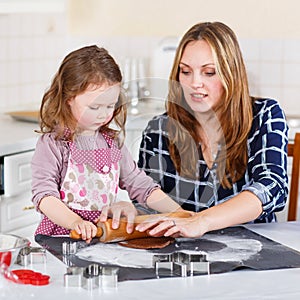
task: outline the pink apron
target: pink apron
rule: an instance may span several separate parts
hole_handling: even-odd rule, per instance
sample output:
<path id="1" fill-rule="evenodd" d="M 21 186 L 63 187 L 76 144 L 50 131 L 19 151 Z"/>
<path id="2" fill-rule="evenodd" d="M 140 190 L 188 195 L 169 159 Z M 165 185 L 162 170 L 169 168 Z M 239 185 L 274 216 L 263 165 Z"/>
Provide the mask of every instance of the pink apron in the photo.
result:
<path id="1" fill-rule="evenodd" d="M 119 177 L 119 161 L 121 158 L 121 153 L 112 139 L 107 134 L 103 133 L 102 134 L 110 148 L 90 150 L 81 150 L 76 147 L 75 143 L 70 142 L 70 152 L 66 174 L 60 190 L 61 199 L 68 207 L 79 215 L 84 219 L 92 222 L 99 217 L 102 207 L 111 203 L 115 200 L 118 191 Z M 54 235 L 68 235 L 70 230 L 64 228 L 53 223 L 48 217 L 44 216 L 35 233 L 35 234 Z"/>

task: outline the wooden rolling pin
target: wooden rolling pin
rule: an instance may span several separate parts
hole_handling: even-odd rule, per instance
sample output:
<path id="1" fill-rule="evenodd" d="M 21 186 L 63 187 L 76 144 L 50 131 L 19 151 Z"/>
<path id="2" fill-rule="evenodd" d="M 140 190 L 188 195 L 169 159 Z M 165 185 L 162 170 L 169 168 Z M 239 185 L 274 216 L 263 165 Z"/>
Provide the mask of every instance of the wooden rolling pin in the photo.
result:
<path id="1" fill-rule="evenodd" d="M 112 229 L 112 219 L 109 219 L 105 222 L 97 222 L 97 232 L 96 237 L 98 237 L 100 242 L 106 243 L 123 241 L 132 239 L 143 238 L 149 236 L 148 231 L 142 232 L 138 232 L 140 231 L 134 230 L 130 235 L 126 230 L 127 222 L 126 218 L 121 218 L 119 224 L 119 229 Z M 157 217 L 158 218 L 168 217 L 175 218 L 181 218 L 190 217 L 192 213 L 185 211 L 178 212 L 160 214 L 140 215 L 135 217 L 134 224 L 134 228 L 138 224 L 145 221 L 149 218 Z M 70 237 L 74 239 L 81 239 L 81 235 L 76 232 L 75 230 L 71 230 Z"/>

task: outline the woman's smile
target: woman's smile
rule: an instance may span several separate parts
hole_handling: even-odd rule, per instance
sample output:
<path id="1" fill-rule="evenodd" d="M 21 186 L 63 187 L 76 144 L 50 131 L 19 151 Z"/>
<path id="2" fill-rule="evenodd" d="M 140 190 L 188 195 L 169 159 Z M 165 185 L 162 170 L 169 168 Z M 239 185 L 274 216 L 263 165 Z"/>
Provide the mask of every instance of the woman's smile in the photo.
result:
<path id="1" fill-rule="evenodd" d="M 202 93 L 191 93 L 190 95 L 193 101 L 201 101 L 207 97 L 209 95 Z"/>
<path id="2" fill-rule="evenodd" d="M 205 40 L 199 40 L 188 43 L 184 50 L 180 63 L 179 81 L 182 87 L 187 103 L 194 112 L 202 113 L 214 108 L 220 104 L 223 98 L 224 88 L 220 79 L 216 73 L 216 69 L 211 48 Z"/>

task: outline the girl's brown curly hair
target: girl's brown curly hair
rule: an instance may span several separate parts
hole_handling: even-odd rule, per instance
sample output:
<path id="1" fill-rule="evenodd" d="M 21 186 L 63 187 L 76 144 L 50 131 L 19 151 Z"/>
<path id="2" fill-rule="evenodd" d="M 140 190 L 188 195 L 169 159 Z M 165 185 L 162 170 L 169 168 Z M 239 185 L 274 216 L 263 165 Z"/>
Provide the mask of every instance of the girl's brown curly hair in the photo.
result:
<path id="1" fill-rule="evenodd" d="M 40 109 L 40 133 L 56 132 L 56 139 L 65 138 L 72 140 L 76 127 L 77 122 L 73 116 L 68 101 L 71 99 L 84 92 L 90 86 L 100 86 L 105 83 L 111 85 L 121 83 L 122 77 L 120 69 L 113 58 L 106 49 L 97 47 L 96 45 L 92 45 L 81 48 L 70 53 L 65 57 L 53 79 L 50 87 L 46 92 L 43 97 Z M 121 92 L 116 104 L 112 119 L 119 128 L 119 130 L 114 130 L 109 127 L 110 122 L 99 129 L 108 133 L 114 138 L 119 137 L 120 146 L 123 143 L 125 135 L 126 109 L 125 98 Z M 65 134 L 66 128 L 71 133 L 66 138 Z"/>

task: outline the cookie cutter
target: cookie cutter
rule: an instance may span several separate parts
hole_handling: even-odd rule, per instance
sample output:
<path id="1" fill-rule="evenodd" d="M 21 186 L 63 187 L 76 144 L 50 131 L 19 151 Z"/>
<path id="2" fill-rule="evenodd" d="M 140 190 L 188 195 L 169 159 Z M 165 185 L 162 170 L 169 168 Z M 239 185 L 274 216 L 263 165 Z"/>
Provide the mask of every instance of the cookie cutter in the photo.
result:
<path id="1" fill-rule="evenodd" d="M 84 269 L 83 273 L 84 281 L 83 288 L 88 289 L 86 290 L 91 290 L 99 287 L 100 276 L 99 276 L 101 273 L 102 267 L 96 264 L 90 264 Z"/>
<path id="2" fill-rule="evenodd" d="M 203 274 L 210 274 L 210 268 L 209 263 L 206 258 L 206 253 L 202 252 L 195 254 L 194 252 L 193 254 L 179 251 L 180 252 L 175 252 L 171 254 L 158 254 L 153 256 L 153 265 L 155 268 L 156 274 L 158 277 L 169 276 L 178 276 L 182 277 L 198 275 Z"/>
<path id="3" fill-rule="evenodd" d="M 188 275 L 187 270 L 188 268 L 186 264 L 181 262 L 173 262 L 173 273 L 174 275 L 182 277 L 186 277 Z"/>
<path id="4" fill-rule="evenodd" d="M 27 266 L 31 264 L 44 264 L 46 261 L 46 249 L 41 247 L 34 247 L 29 246 L 27 247 L 21 248 L 17 257 L 16 263 L 22 266 Z"/>
<path id="5" fill-rule="evenodd" d="M 173 270 L 174 262 L 173 264 L 174 257 L 173 259 L 173 254 L 156 254 L 155 256 L 154 254 L 152 261 L 155 268 L 156 274 L 158 277 L 169 276 L 173 276 Z"/>
<path id="6" fill-rule="evenodd" d="M 64 241 L 62 244 L 62 260 L 67 266 L 71 267 L 75 266 L 72 261 L 71 262 L 70 256 L 75 254 L 77 253 L 77 249 L 78 247 L 77 242 L 68 241 Z"/>
<path id="7" fill-rule="evenodd" d="M 77 242 L 65 241 L 62 244 L 62 254 L 65 255 L 69 255 L 76 254 L 77 250 Z"/>
<path id="8" fill-rule="evenodd" d="M 119 268 L 115 267 L 102 267 L 102 272 L 100 277 L 101 283 L 101 285 L 99 281 L 100 286 L 102 286 L 102 288 L 113 288 L 117 287 L 118 280 L 118 276 Z"/>
<path id="9" fill-rule="evenodd" d="M 71 287 L 84 288 L 88 290 L 92 290 L 98 288 L 113 288 L 117 287 L 118 278 L 118 274 L 119 268 L 115 267 L 109 267 L 103 266 L 96 264 L 91 264 L 86 267 L 68 267 L 67 271 L 64 275 L 64 287 Z"/>
<path id="10" fill-rule="evenodd" d="M 83 275 L 83 273 L 84 269 L 80 267 L 68 267 L 67 269 L 67 273 L 64 274 L 64 286 L 67 287 L 81 287 L 85 285 L 85 278 Z"/>
<path id="11" fill-rule="evenodd" d="M 192 253 L 181 252 L 177 252 L 175 256 L 175 259 L 177 262 L 185 264 L 187 267 L 187 274 L 190 276 L 204 274 L 209 274 L 210 272 L 210 267 L 209 263 L 206 258 L 206 253 L 202 252 L 196 254 Z"/>

